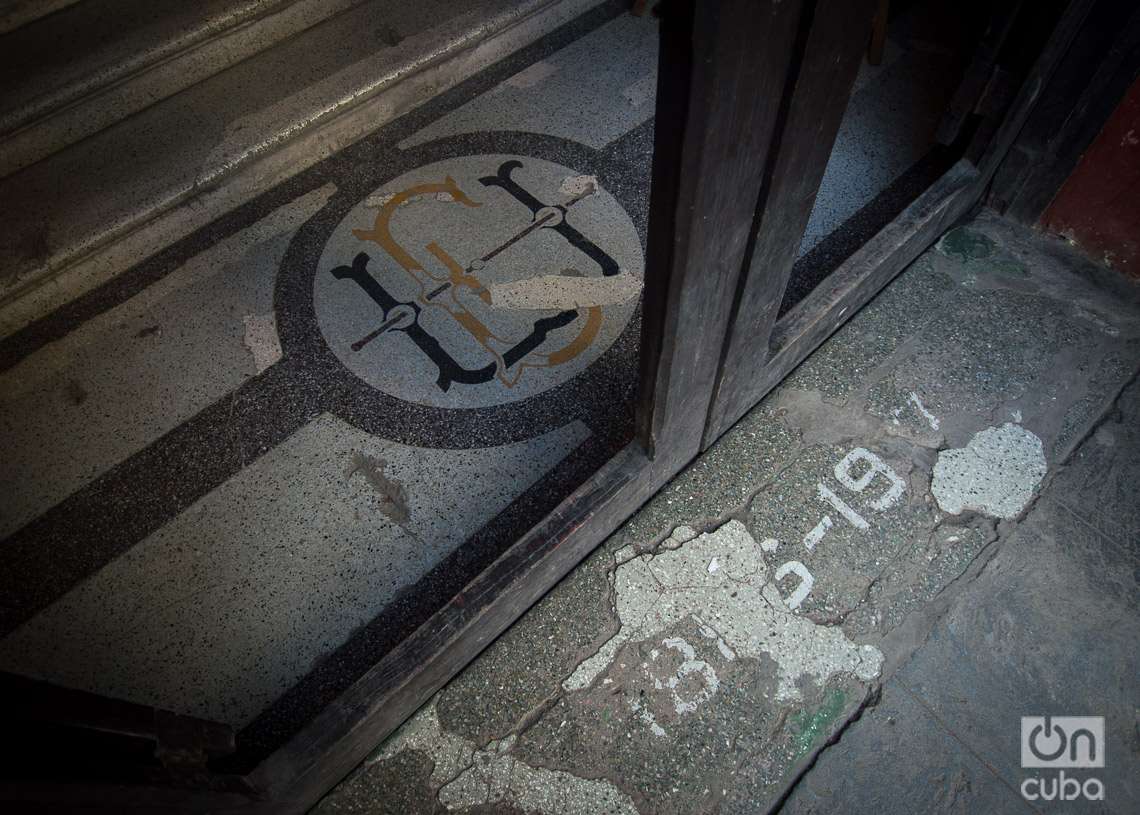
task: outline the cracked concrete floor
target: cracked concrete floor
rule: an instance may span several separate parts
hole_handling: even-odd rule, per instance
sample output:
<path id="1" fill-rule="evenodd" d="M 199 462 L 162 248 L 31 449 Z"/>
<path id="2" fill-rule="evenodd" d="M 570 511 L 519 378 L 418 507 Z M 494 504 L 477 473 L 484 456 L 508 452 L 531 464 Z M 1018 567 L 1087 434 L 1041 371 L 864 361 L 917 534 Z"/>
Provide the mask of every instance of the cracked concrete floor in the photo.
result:
<path id="1" fill-rule="evenodd" d="M 984 213 L 925 253 L 708 452 L 692 464 L 385 743 L 317 807 L 318 813 L 450 812 L 629 813 L 1138 811 L 1140 805 L 1140 391 L 1140 291 L 1061 245 Z M 1062 769 L 1061 797 L 1079 788 L 1080 799 L 1045 800 L 1058 771 L 1021 767 L 1021 716 L 1103 716 L 1102 768 Z"/>

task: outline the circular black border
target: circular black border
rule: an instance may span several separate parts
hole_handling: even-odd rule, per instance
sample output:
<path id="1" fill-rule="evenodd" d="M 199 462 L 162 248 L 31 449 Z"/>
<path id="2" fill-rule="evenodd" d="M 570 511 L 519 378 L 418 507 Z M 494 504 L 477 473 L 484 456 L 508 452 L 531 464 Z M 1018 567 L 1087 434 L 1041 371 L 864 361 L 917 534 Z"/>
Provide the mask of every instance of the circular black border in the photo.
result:
<path id="1" fill-rule="evenodd" d="M 508 444 L 541 435 L 577 419 L 583 421 L 595 434 L 612 432 L 615 422 L 625 425 L 632 412 L 631 389 L 637 384 L 637 346 L 640 330 L 640 302 L 620 334 L 602 355 L 571 379 L 525 399 L 482 408 L 443 408 L 408 402 L 370 386 L 338 359 L 321 335 L 313 302 L 313 288 L 320 258 L 334 230 L 358 203 L 386 182 L 417 167 L 447 159 L 494 154 L 518 155 L 554 162 L 594 176 L 633 220 L 636 191 L 622 181 L 629 171 L 602 152 L 562 137 L 511 131 L 488 131 L 446 137 L 404 150 L 390 148 L 379 152 L 374 163 L 362 162 L 330 179 L 338 188 L 327 204 L 298 230 L 285 253 L 274 291 L 274 310 L 285 363 L 296 367 L 295 375 L 322 395 L 323 408 L 370 434 L 420 447 L 466 449 Z M 633 221 L 645 253 L 644 225 Z"/>

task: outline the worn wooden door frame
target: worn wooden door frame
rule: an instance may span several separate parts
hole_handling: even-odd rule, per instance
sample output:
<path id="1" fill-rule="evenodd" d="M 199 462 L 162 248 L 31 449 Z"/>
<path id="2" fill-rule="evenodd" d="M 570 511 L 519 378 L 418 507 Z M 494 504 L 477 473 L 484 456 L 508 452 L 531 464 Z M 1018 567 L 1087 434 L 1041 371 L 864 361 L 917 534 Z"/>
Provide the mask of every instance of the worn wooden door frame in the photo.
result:
<path id="1" fill-rule="evenodd" d="M 685 0 L 667 5 L 662 14 L 654 154 L 641 345 L 641 375 L 636 438 L 416 632 L 385 657 L 338 700 L 252 773 L 249 780 L 282 810 L 300 812 L 357 765 L 362 758 L 588 554 L 699 453 L 721 351 L 750 238 L 755 203 L 760 190 L 788 70 L 793 63 L 805 0 L 726 0 L 714 3 Z"/>
<path id="2" fill-rule="evenodd" d="M 977 202 L 1092 1 L 1073 0 L 980 162 L 959 162 L 779 321 L 775 317 L 866 45 L 876 4 L 871 0 L 665 0 L 663 5 L 636 439 L 516 544 L 437 615 L 373 669 L 347 695 L 253 774 L 251 781 L 274 799 L 294 799 L 300 809 L 341 777 L 673 477 Z"/>
<path id="3" fill-rule="evenodd" d="M 1092 0 L 1073 1 L 986 153 L 977 164 L 961 161 L 786 315 L 777 320 L 777 309 L 869 35 L 875 0 L 664 0 L 641 355 L 636 438 L 457 595 L 248 776 L 221 778 L 199 790 L 72 785 L 63 790 L 42 785 L 0 786 L 0 799 L 69 805 L 93 803 L 112 811 L 147 811 L 303 813 L 666 483 L 755 403 L 977 201 Z"/>
<path id="4" fill-rule="evenodd" d="M 859 42 L 867 3 L 818 0 L 798 74 L 789 85 L 787 103 L 790 109 L 784 132 L 774 138 L 771 178 L 758 204 L 754 226 L 754 248 L 735 303 L 702 444 L 706 449 L 944 232 L 978 203 L 1094 1 L 1070 0 L 1001 123 L 977 160 L 961 159 L 883 229 L 848 258 L 799 303 L 777 320 L 777 315 L 858 68 Z M 855 32 L 854 39 L 847 39 L 845 32 Z"/>

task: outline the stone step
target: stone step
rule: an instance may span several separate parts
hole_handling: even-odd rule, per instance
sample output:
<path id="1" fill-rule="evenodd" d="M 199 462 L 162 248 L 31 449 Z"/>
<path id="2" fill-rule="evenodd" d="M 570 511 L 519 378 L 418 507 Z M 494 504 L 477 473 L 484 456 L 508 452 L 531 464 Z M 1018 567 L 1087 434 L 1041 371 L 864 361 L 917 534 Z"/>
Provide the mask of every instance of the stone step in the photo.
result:
<path id="1" fill-rule="evenodd" d="M 0 192 L 7 214 L 0 228 L 0 334 L 8 334 L 337 150 L 598 4 L 597 0 L 488 0 L 366 0 L 1 180 Z"/>
<path id="2" fill-rule="evenodd" d="M 104 2 L 78 2 L 0 37 L 0 126 L 0 178 L 13 173 L 323 21 L 361 4 L 365 0 L 202 0 L 190 4 L 182 0 L 118 0 L 112 8 Z"/>
<path id="3" fill-rule="evenodd" d="M 79 0 L 0 0 L 0 35 L 5 34 L 65 8 L 79 2 Z"/>

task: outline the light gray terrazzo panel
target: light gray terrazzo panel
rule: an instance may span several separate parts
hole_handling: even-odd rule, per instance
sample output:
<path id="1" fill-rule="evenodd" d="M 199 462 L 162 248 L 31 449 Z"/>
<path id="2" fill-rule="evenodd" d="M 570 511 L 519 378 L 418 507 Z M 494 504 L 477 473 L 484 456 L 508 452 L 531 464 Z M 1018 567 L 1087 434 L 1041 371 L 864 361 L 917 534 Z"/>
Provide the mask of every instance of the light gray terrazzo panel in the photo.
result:
<path id="1" fill-rule="evenodd" d="M 640 18 L 625 14 L 549 57 L 534 64 L 404 140 L 399 146 L 404 149 L 446 136 L 490 130 L 514 130 L 560 136 L 599 149 L 654 116 L 658 26 L 651 14 Z"/>
<path id="2" fill-rule="evenodd" d="M 267 215 L 263 219 L 188 260 L 182 267 L 115 308 L 85 323 L 60 340 L 43 347 L 0 376 L 0 445 L 6 463 L 0 475 L 0 537 L 11 533 L 76 490 L 237 387 L 273 359 L 273 292 L 278 269 L 294 232 L 326 203 L 334 188 L 328 184 Z"/>
<path id="3" fill-rule="evenodd" d="M 803 255 L 886 188 L 927 153 L 932 145 L 934 131 L 941 115 L 941 96 L 930 89 L 946 83 L 952 61 L 948 55 L 904 46 L 892 41 L 888 45 L 883 64 L 876 67 L 863 64 L 857 77 L 853 94 L 836 139 L 800 249 Z"/>
<path id="4" fill-rule="evenodd" d="M 378 439 L 325 414 L 233 477 L 0 642 L 0 668 L 86 690 L 242 726 L 387 605 L 404 588 L 425 574 L 585 439 L 589 432 L 580 421 L 522 443 L 476 450 L 420 449 Z M 383 475 L 402 486 L 409 514 L 402 527 L 389 518 L 384 499 L 363 472 L 352 472 L 362 456 L 384 461 Z"/>

